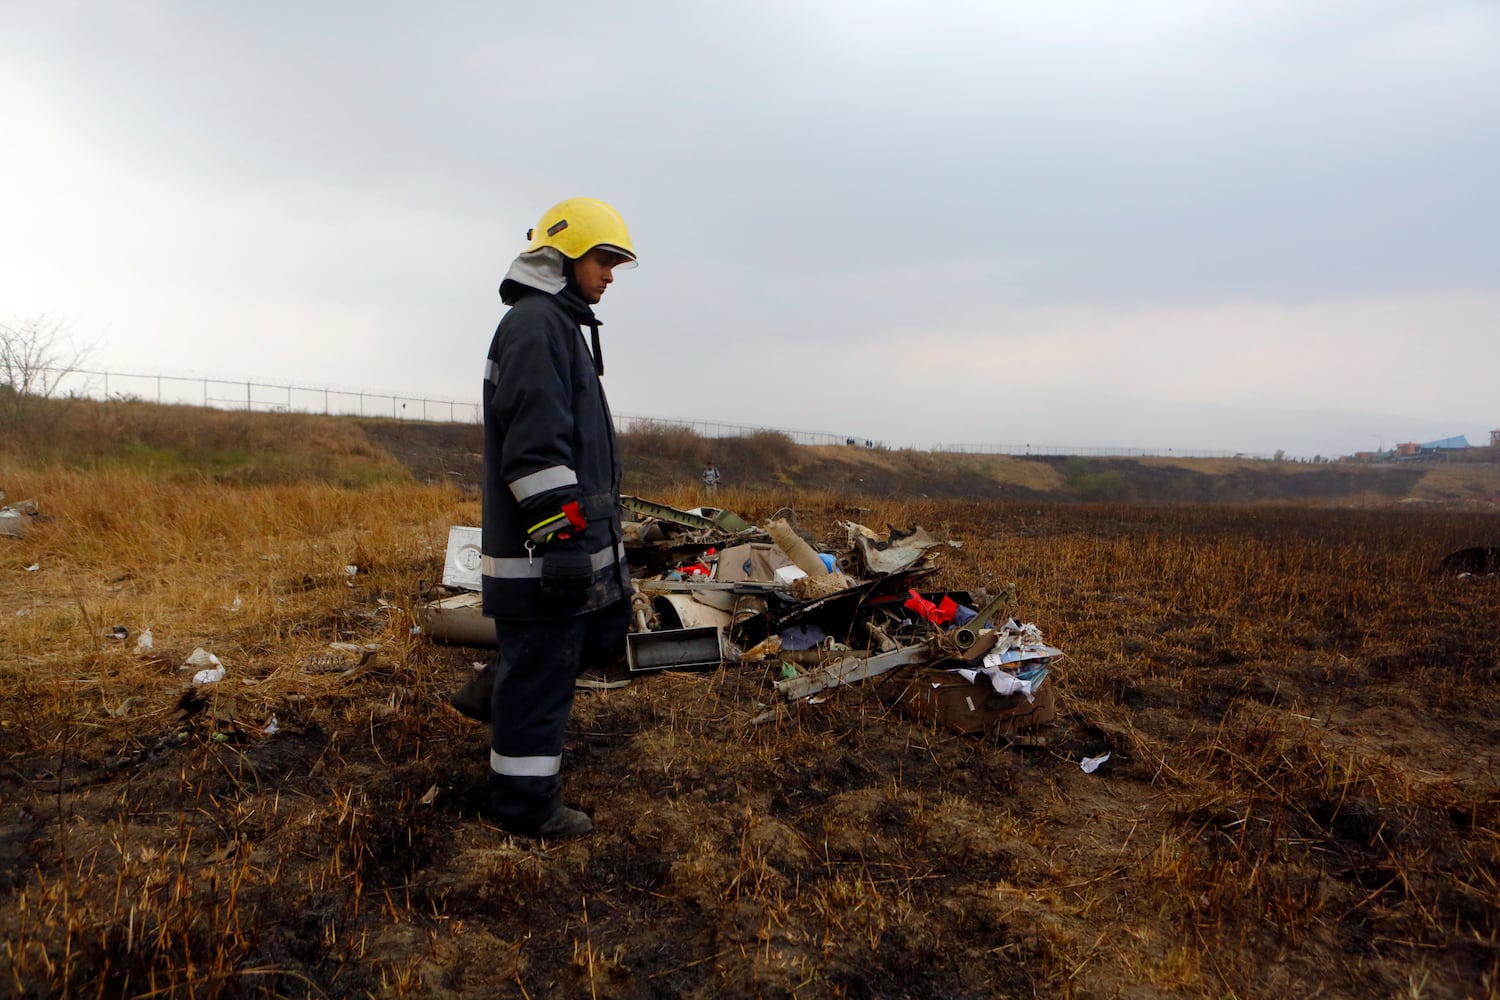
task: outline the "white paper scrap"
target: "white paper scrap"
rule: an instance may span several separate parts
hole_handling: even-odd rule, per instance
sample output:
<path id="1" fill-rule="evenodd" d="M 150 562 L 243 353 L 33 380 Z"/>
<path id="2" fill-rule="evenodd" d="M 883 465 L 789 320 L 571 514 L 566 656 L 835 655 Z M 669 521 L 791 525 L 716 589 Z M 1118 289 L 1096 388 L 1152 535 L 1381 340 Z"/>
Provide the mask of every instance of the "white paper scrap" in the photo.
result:
<path id="1" fill-rule="evenodd" d="M 1024 694 L 1030 704 L 1035 701 L 1033 681 L 1019 678 L 987 663 L 980 670 L 961 668 L 955 671 L 971 683 L 976 683 L 978 677 L 982 674 L 988 678 L 995 692 L 1003 696 L 1019 693 Z"/>
<path id="2" fill-rule="evenodd" d="M 217 656 L 198 646 L 184 663 L 183 667 L 194 667 L 209 668 L 223 666 Z"/>
<path id="3" fill-rule="evenodd" d="M 1081 770 L 1085 773 L 1094 773 L 1100 765 L 1108 761 L 1111 757 L 1111 753 L 1107 752 L 1097 757 L 1084 758 L 1080 763 Z"/>

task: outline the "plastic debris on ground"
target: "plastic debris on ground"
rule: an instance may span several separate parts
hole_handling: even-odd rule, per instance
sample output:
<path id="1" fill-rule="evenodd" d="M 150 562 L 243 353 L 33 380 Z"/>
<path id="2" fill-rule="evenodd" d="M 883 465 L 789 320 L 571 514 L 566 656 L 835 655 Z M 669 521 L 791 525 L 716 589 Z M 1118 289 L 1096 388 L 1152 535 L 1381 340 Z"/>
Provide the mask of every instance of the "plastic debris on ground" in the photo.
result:
<path id="1" fill-rule="evenodd" d="M 1104 763 L 1110 759 L 1112 753 L 1106 752 L 1105 754 L 1094 757 L 1084 758 L 1080 763 L 1080 769 L 1085 773 L 1093 773 Z"/>
<path id="2" fill-rule="evenodd" d="M 24 500 L 0 508 L 0 536 L 23 538 L 33 523 L 51 519 L 41 515 L 36 500 Z M 4 494 L 0 492 L 0 500 L 4 499 Z"/>
<path id="3" fill-rule="evenodd" d="M 225 668 L 217 656 L 199 647 L 195 649 L 183 664 L 184 668 L 196 667 L 201 668 L 194 675 L 192 681 L 193 685 L 204 685 L 217 683 L 223 680 L 226 674 Z"/>

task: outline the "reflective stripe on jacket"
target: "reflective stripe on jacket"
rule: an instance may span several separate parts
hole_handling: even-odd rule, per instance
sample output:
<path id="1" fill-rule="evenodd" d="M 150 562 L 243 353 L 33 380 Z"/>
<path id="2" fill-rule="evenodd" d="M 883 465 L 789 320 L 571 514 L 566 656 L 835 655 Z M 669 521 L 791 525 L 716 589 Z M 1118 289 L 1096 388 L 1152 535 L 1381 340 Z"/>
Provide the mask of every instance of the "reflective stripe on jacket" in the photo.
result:
<path id="1" fill-rule="evenodd" d="M 499 324 L 490 347 L 483 386 L 485 450 L 482 545 L 483 611 L 489 617 L 507 619 L 566 617 L 605 607 L 629 593 L 618 502 L 621 474 L 610 410 L 580 324 L 597 324 L 586 304 L 570 290 L 555 294 L 523 289 Z M 593 560 L 594 580 L 590 596 L 582 603 L 560 608 L 540 598 L 539 584 L 546 546 L 526 550 L 528 520 L 521 507 L 553 506 L 576 500 L 588 525 L 582 536 Z"/>

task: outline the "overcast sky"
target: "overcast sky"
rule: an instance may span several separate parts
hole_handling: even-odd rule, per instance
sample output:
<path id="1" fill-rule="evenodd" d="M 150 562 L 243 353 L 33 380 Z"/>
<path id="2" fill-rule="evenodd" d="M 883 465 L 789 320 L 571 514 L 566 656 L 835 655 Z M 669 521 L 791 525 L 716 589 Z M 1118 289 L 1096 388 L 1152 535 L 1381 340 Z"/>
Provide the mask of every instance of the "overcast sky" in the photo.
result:
<path id="1" fill-rule="evenodd" d="M 228 376 L 478 399 L 484 353 L 502 310 L 495 287 L 543 209 L 568 196 L 602 197 L 625 215 L 641 258 L 600 303 L 610 401 L 617 412 L 847 433 L 900 445 L 1015 443 L 1335 454 L 1462 433 L 1479 445 L 1500 422 L 1500 5 L 1493 0 L 968 2 L 518 3 L 0 2 L 0 318 L 60 317 L 110 370 Z"/>

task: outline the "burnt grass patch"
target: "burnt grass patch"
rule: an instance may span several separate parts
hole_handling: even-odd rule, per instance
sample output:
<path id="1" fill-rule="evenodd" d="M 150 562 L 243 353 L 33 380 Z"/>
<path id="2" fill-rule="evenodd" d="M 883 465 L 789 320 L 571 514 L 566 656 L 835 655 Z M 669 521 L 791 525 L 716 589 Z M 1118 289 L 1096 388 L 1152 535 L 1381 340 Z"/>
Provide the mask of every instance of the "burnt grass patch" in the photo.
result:
<path id="1" fill-rule="evenodd" d="M 1430 574 L 1435 555 L 1495 531 L 1494 516 L 1459 512 L 934 502 L 924 509 L 965 545 L 947 555 L 937 586 L 1016 586 L 1013 610 L 1066 652 L 1051 679 L 1063 702 L 1059 722 L 1015 741 L 951 732 L 898 711 L 899 675 L 828 692 L 818 701 L 780 707 L 765 666 L 638 675 L 622 690 L 579 691 L 566 745 L 568 798 L 591 811 L 598 830 L 580 841 L 534 842 L 506 834 L 482 818 L 488 733 L 443 703 L 487 651 L 439 647 L 370 615 L 362 598 L 262 631 L 235 697 L 185 699 L 175 665 L 141 661 L 138 706 L 117 717 L 88 669 L 14 675 L 0 717 L 0 991 L 11 995 L 705 997 L 1477 996 L 1497 991 L 1500 872 L 1493 579 Z M 301 671 L 308 643 L 350 639 L 392 646 L 368 669 L 332 676 Z M 814 529 L 848 513 L 846 503 L 797 512 Z M 1111 761 L 1085 775 L 1079 760 L 1109 752 Z"/>

